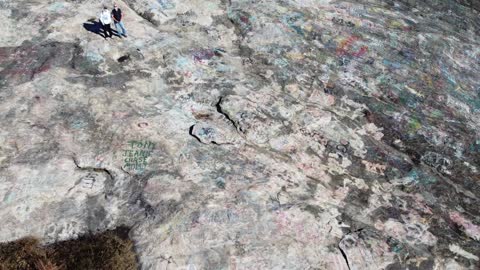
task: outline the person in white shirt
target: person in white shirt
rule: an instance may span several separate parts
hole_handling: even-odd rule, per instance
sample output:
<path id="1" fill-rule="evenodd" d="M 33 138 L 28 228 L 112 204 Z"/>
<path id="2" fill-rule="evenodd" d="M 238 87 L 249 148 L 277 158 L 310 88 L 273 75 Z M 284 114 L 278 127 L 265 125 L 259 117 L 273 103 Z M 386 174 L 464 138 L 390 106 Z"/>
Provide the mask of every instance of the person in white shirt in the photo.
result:
<path id="1" fill-rule="evenodd" d="M 112 38 L 113 36 L 112 30 L 111 27 L 111 21 L 112 23 L 111 14 L 109 10 L 108 10 L 106 6 L 105 5 L 101 13 L 100 14 L 100 19 L 99 17 L 104 33 L 105 40 L 108 37 Z"/>

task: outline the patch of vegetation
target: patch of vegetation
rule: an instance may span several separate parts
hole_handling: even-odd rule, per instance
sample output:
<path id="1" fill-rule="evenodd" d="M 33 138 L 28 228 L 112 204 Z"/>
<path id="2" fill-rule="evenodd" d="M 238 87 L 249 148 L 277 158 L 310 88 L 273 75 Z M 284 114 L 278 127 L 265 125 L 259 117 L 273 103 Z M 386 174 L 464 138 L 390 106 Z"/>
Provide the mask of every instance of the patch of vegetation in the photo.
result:
<path id="1" fill-rule="evenodd" d="M 117 228 L 117 229 L 93 235 L 86 235 L 76 239 L 59 242 L 44 246 L 40 244 L 39 240 L 31 237 L 24 238 L 8 243 L 0 243 L 0 270 L 83 270 L 87 269 L 104 270 L 131 270 L 138 269 L 135 253 L 133 249 L 133 242 L 128 238 L 128 228 Z"/>

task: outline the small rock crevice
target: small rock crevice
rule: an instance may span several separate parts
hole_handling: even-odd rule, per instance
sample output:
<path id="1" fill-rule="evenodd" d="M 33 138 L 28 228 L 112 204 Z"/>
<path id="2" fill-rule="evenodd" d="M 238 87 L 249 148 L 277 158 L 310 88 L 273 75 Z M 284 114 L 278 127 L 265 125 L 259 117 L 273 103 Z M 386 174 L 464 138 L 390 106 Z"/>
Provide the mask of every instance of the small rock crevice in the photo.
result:
<path id="1" fill-rule="evenodd" d="M 196 136 L 193 132 L 195 125 L 192 125 L 189 129 L 189 135 L 190 135 L 196 139 L 197 141 L 202 142 L 200 138 Z"/>
<path id="2" fill-rule="evenodd" d="M 129 205 L 134 208 L 129 209 L 134 213 L 138 212 L 138 208 L 144 210 L 145 219 L 154 216 L 154 209 L 152 205 L 145 199 L 143 195 L 143 191 L 147 183 L 149 178 L 151 178 L 154 173 L 152 172 L 142 176 L 136 176 L 129 173 L 122 168 L 122 171 L 129 175 L 131 180 L 128 184 L 128 189 L 130 190 L 130 194 L 128 197 Z M 99 167 L 81 166 L 76 156 L 72 156 L 72 159 L 77 169 L 81 170 L 97 172 L 106 174 L 111 183 L 110 182 L 110 187 L 105 190 L 105 195 L 113 195 L 113 188 L 115 177 L 113 173 L 108 169 Z"/>
<path id="3" fill-rule="evenodd" d="M 129 201 L 130 204 L 135 206 L 143 210 L 144 216 L 146 218 L 155 218 L 155 209 L 153 205 L 148 202 L 144 195 L 144 190 L 147 184 L 149 179 L 156 174 L 163 172 L 161 171 L 154 172 L 150 172 L 144 175 L 140 176 L 135 176 L 131 179 L 133 180 L 131 188 L 132 192 Z M 136 225 L 140 220 L 135 223 Z"/>
<path id="4" fill-rule="evenodd" d="M 234 120 L 232 120 L 228 114 L 224 112 L 221 106 L 221 103 L 223 99 L 223 97 L 220 97 L 219 101 L 217 102 L 215 106 L 218 113 L 222 114 L 236 129 L 238 131 L 240 130 L 237 124 Z"/>
<path id="5" fill-rule="evenodd" d="M 201 143 L 205 144 L 222 145 L 231 145 L 234 143 L 227 142 L 223 142 L 215 140 L 212 138 L 209 139 L 208 137 L 210 137 L 208 135 L 203 139 L 195 133 L 198 133 L 198 129 L 196 131 L 195 126 L 197 125 L 192 125 L 189 129 L 189 135 L 190 135 L 196 139 Z M 201 129 L 206 132 L 212 132 L 214 133 L 216 131 L 211 131 L 211 129 L 207 128 L 207 129 L 200 127 L 199 129 Z"/>
<path id="6" fill-rule="evenodd" d="M 107 168 L 93 167 L 86 167 L 80 166 L 80 165 L 76 157 L 72 155 L 72 159 L 77 169 L 91 171 L 103 173 L 107 174 L 109 179 L 113 181 L 115 178 L 110 170 L 106 169 Z"/>
<path id="7" fill-rule="evenodd" d="M 89 167 L 81 166 L 78 161 L 76 157 L 77 156 L 72 156 L 72 159 L 77 169 L 92 172 L 101 173 L 106 175 L 107 179 L 105 183 L 105 189 L 104 193 L 106 198 L 113 195 L 113 190 L 115 181 L 115 177 L 113 173 L 109 170 L 105 168 L 93 167 Z M 69 190 L 73 189 L 73 187 Z"/>
<path id="8" fill-rule="evenodd" d="M 155 19 L 155 15 L 152 11 L 148 10 L 142 11 L 138 8 L 139 7 L 130 1 L 126 1 L 126 3 L 130 8 L 133 11 L 139 16 L 154 26 L 159 26 L 160 24 L 160 22 L 159 21 Z M 158 12 L 159 12 L 166 17 L 169 17 L 163 11 L 159 9 Z"/>
<path id="9" fill-rule="evenodd" d="M 340 246 L 340 245 L 339 243 L 338 248 L 340 251 L 346 263 L 349 270 L 351 270 L 349 263 L 348 258 L 345 252 Z"/>

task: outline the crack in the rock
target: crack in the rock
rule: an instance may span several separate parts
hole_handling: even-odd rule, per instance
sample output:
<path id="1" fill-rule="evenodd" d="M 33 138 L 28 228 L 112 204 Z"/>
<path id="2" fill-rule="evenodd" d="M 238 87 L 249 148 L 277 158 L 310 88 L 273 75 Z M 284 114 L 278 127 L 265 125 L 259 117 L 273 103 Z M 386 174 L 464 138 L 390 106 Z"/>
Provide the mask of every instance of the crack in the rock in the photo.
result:
<path id="1" fill-rule="evenodd" d="M 219 101 L 217 102 L 215 106 L 218 113 L 222 114 L 235 128 L 236 130 L 241 132 L 241 129 L 237 126 L 236 122 L 231 119 L 228 114 L 223 111 L 221 105 L 221 104 L 223 97 L 220 97 Z"/>
<path id="2" fill-rule="evenodd" d="M 111 172 L 108 169 L 99 167 L 84 167 L 80 166 L 76 157 L 74 156 L 72 156 L 72 159 L 76 167 L 81 170 L 87 170 L 97 172 L 102 172 L 107 174 L 112 181 L 116 179 L 115 178 Z"/>
<path id="3" fill-rule="evenodd" d="M 341 240 L 340 238 L 340 241 L 337 246 L 340 251 L 340 253 L 342 253 L 343 258 L 347 264 L 348 270 L 351 270 L 350 265 L 349 261 L 348 263 L 348 258 L 347 254 L 342 248 L 340 245 L 341 244 L 344 237 L 343 236 Z"/>
<path id="4" fill-rule="evenodd" d="M 203 144 L 207 144 L 208 143 L 203 142 L 200 138 L 193 133 L 193 129 L 195 126 L 196 125 L 192 125 L 189 129 L 189 135 L 193 137 L 199 141 L 199 142 Z M 226 142 L 224 143 L 220 143 L 216 141 L 212 140 L 209 142 L 214 145 L 233 145 L 233 143 Z"/>
<path id="5" fill-rule="evenodd" d="M 159 26 L 160 24 L 160 22 L 154 19 L 154 14 L 153 12 L 146 10 L 148 11 L 140 12 L 130 1 L 126 1 L 126 3 L 132 11 L 133 11 L 139 16 L 154 26 Z M 158 9 L 159 12 L 166 17 L 168 17 L 167 14 L 160 9 Z"/>
<path id="6" fill-rule="evenodd" d="M 215 141 L 211 141 L 210 140 L 211 144 L 218 145 L 233 145 L 233 143 L 229 142 L 219 143 Z"/>
<path id="7" fill-rule="evenodd" d="M 115 177 L 110 170 L 106 169 L 107 168 L 91 167 L 84 167 L 80 166 L 80 165 L 75 155 L 71 157 L 77 169 L 82 170 L 97 172 L 102 173 L 104 173 L 109 176 L 108 177 L 111 182 L 111 189 L 107 189 L 107 186 L 105 186 L 105 190 L 104 195 L 105 193 L 105 198 L 113 194 L 113 186 L 115 181 Z M 69 192 L 72 188 L 73 190 L 73 187 L 69 189 Z"/>
<path id="8" fill-rule="evenodd" d="M 144 211 L 145 218 L 151 218 L 156 219 L 155 206 L 148 202 L 144 195 L 144 191 L 149 179 L 153 176 L 164 173 L 171 174 L 171 171 L 159 170 L 161 171 L 150 172 L 142 176 L 133 176 L 133 180 L 137 183 L 134 184 L 137 185 L 132 193 L 131 199 L 128 201 L 132 205 L 136 205 Z M 135 226 L 142 221 L 138 219 L 138 221 L 134 223 L 134 227 Z"/>
<path id="9" fill-rule="evenodd" d="M 120 169 L 125 173 L 130 176 L 131 176 L 133 175 L 129 172 L 125 170 L 123 166 L 121 166 Z"/>
<path id="10" fill-rule="evenodd" d="M 142 190 L 135 199 L 137 203 L 138 201 L 138 207 L 144 210 L 145 218 L 147 218 L 151 217 L 155 218 L 155 210 L 153 206 L 149 203 L 146 200 L 143 194 L 143 188 Z"/>
<path id="11" fill-rule="evenodd" d="M 353 231 L 352 233 L 358 233 L 362 232 L 365 228 L 360 228 L 358 229 Z"/>
<path id="12" fill-rule="evenodd" d="M 46 64 L 47 64 L 50 59 L 50 57 L 47 57 L 40 65 L 39 67 L 33 69 L 31 73 L 30 80 L 33 80 L 37 74 L 39 74 L 42 70 L 43 69 L 44 69 Z"/>
<path id="13" fill-rule="evenodd" d="M 78 43 L 74 45 L 74 49 L 72 53 L 72 57 L 70 61 L 70 67 L 75 70 L 77 67 L 77 63 L 78 59 L 81 55 L 83 51 L 80 45 Z"/>
<path id="14" fill-rule="evenodd" d="M 145 218 L 155 217 L 155 210 L 153 206 L 145 199 L 143 192 L 148 181 L 156 172 L 150 172 L 146 174 L 141 176 L 133 175 L 127 171 L 122 168 L 120 169 L 128 175 L 129 175 L 129 181 L 124 184 L 128 185 L 123 189 L 127 191 L 126 205 L 124 209 L 126 211 L 132 215 L 137 216 L 138 211 L 143 212 Z M 115 177 L 113 173 L 109 170 L 101 167 L 81 166 L 75 155 L 73 155 L 72 159 L 77 169 L 82 170 L 97 172 L 106 173 L 112 182 L 110 190 L 106 188 L 105 191 L 105 198 L 108 195 L 114 195 L 113 190 Z M 137 220 L 131 224 L 131 228 L 137 227 L 144 219 L 141 218 L 132 220 Z M 122 195 L 118 194 L 120 196 Z"/>
<path id="15" fill-rule="evenodd" d="M 202 142 L 199 137 L 197 137 L 194 133 L 193 135 L 193 130 L 195 125 L 192 125 L 189 129 L 189 135 L 190 135 L 196 139 L 201 143 L 202 143 Z"/>
<path id="16" fill-rule="evenodd" d="M 346 263 L 349 270 L 351 270 L 349 263 L 348 258 L 344 250 L 340 247 L 340 242 L 338 245 L 338 249 L 339 249 Z"/>

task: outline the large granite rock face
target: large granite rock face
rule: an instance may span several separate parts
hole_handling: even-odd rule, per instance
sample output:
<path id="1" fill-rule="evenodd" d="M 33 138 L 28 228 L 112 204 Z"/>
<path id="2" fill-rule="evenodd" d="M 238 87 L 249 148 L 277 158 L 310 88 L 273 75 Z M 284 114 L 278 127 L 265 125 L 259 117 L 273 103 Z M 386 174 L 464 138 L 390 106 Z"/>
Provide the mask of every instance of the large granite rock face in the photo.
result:
<path id="1" fill-rule="evenodd" d="M 477 1 L 427 0 L 352 0 L 264 0 L 260 1 L 212 0 L 139 0 L 117 1 L 124 12 L 128 38 L 103 39 L 94 20 L 103 5 L 111 1 L 0 0 L 0 125 L 0 241 L 10 241 L 30 234 L 52 242 L 123 225 L 133 227 L 132 236 L 142 269 L 478 269 L 480 265 L 480 18 Z"/>

